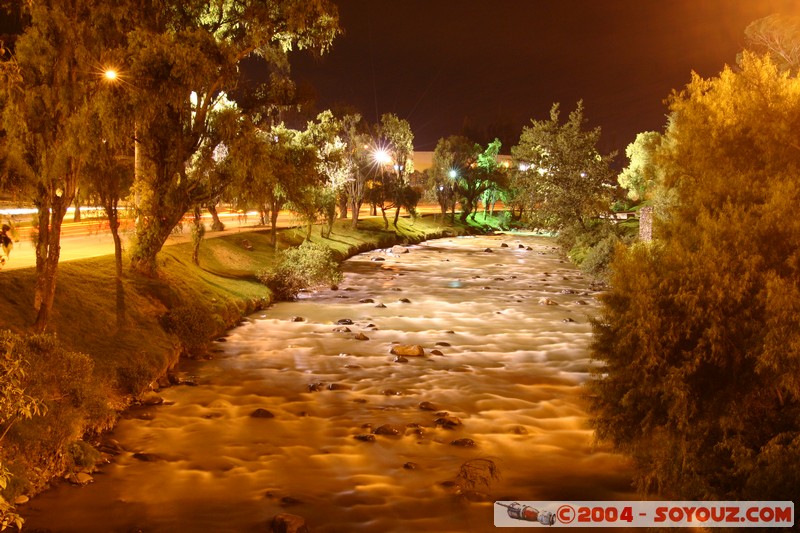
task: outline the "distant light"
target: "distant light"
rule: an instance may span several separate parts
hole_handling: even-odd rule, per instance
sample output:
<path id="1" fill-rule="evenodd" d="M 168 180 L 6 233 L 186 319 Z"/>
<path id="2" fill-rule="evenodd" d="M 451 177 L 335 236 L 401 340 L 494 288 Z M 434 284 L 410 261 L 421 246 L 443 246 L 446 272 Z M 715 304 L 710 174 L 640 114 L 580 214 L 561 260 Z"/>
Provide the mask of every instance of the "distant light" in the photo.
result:
<path id="1" fill-rule="evenodd" d="M 583 179 L 584 178 L 586 177 L 586 173 L 585 172 L 581 172 L 580 175 Z"/>
<path id="2" fill-rule="evenodd" d="M 387 152 L 383 149 L 379 149 L 374 152 L 374 159 L 377 163 L 382 164 L 387 164 L 391 162 L 391 158 Z"/>
<path id="3" fill-rule="evenodd" d="M 108 69 L 104 71 L 104 76 L 107 80 L 112 81 L 116 80 L 118 76 L 118 74 L 116 70 L 112 69 Z"/>
<path id="4" fill-rule="evenodd" d="M 457 171 L 455 169 L 451 169 L 448 174 L 451 179 L 455 179 L 458 175 Z"/>
<path id="5" fill-rule="evenodd" d="M 530 167 L 530 165 L 526 163 L 522 162 L 520 162 L 519 165 L 519 170 L 523 172 L 527 171 Z"/>

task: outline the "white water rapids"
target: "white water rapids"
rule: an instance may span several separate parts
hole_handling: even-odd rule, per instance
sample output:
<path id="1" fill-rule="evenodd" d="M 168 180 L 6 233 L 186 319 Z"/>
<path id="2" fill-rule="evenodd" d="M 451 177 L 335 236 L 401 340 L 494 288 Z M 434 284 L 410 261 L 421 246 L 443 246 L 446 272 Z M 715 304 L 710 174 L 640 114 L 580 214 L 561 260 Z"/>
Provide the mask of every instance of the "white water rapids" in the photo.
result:
<path id="1" fill-rule="evenodd" d="M 410 247 L 410 253 L 368 252 L 344 262 L 345 279 L 338 289 L 307 293 L 297 302 L 277 304 L 255 315 L 215 345 L 214 360 L 182 363 L 181 369 L 196 376 L 199 387 L 177 386 L 160 391 L 166 404 L 134 411 L 119 423 L 112 435 L 125 449 L 84 488 L 62 484 L 21 507 L 28 531 L 77 532 L 235 532 L 268 531 L 272 516 L 284 512 L 304 516 L 312 532 L 493 532 L 493 501 L 598 500 L 635 500 L 625 459 L 594 445 L 581 384 L 588 379 L 590 328 L 588 319 L 599 306 L 586 280 L 570 265 L 561 261 L 548 238 L 513 234 L 436 240 Z M 457 497 L 453 484 L 463 462 L 488 457 L 499 467 L 500 479 L 473 488 L 472 501 Z M 393 343 L 424 346 L 426 355 L 398 363 L 390 353 Z M 374 442 L 358 440 L 386 423 L 400 430 L 400 436 L 374 435 Z M 448 430 L 440 410 L 463 423 Z M 340 319 L 351 319 L 350 332 L 334 331 Z M 449 443 L 462 438 L 472 439 L 476 447 L 458 447 Z M 270 411 L 275 418 L 251 418 L 256 408 Z M 436 410 L 421 410 L 420 402 L 430 402 Z M 136 452 L 147 453 L 148 462 L 133 457 Z M 356 341 L 359 331 L 369 339 Z"/>

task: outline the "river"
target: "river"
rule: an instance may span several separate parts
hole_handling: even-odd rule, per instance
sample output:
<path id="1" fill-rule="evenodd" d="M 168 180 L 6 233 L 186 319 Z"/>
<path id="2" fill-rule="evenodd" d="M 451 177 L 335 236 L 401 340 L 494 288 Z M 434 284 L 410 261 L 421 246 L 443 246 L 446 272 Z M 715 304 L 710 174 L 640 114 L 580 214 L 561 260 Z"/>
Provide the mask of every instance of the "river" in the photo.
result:
<path id="1" fill-rule="evenodd" d="M 124 449 L 84 487 L 61 484 L 21 507 L 28 531 L 77 532 L 268 532 L 271 518 L 280 512 L 304 516 L 312 532 L 493 532 L 493 501 L 598 500 L 632 500 L 631 472 L 624 459 L 595 444 L 588 423 L 582 385 L 588 378 L 591 318 L 599 305 L 587 279 L 559 257 L 549 238 L 516 234 L 440 239 L 409 247 L 407 254 L 380 250 L 359 255 L 343 263 L 345 278 L 338 289 L 304 293 L 297 302 L 279 303 L 252 316 L 213 345 L 213 360 L 181 362 L 181 373 L 193 376 L 199 386 L 176 386 L 158 391 L 165 404 L 131 410 L 111 434 Z M 459 473 L 463 463 L 486 475 L 493 464 L 499 479 L 484 476 L 471 485 Z M 395 344 L 423 346 L 425 356 L 399 358 L 389 352 Z"/>

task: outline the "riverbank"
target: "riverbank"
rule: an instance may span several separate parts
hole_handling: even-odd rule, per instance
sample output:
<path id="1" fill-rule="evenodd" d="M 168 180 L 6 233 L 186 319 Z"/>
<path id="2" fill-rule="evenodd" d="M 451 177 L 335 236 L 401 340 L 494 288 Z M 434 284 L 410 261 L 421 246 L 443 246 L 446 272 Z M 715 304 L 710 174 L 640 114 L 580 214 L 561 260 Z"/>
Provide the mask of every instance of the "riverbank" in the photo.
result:
<path id="1" fill-rule="evenodd" d="M 255 279 L 256 271 L 276 265 L 279 255 L 271 248 L 268 230 L 228 235 L 202 242 L 199 267 L 191 262 L 192 243 L 169 245 L 159 255 L 159 275 L 155 280 L 126 272 L 125 285 L 126 327 L 116 328 L 116 299 L 113 255 L 65 263 L 59 267 L 58 284 L 50 329 L 58 342 L 50 342 L 38 356 L 30 357 L 24 385 L 27 394 L 44 400 L 46 414 L 13 424 L 1 444 L 0 459 L 13 475 L 3 494 L 9 502 L 19 502 L 44 489 L 53 477 L 64 475 L 79 483 L 104 456 L 86 443 L 113 425 L 122 410 L 161 381 L 179 379 L 168 374 L 191 343 L 196 351 L 198 338 L 209 342 L 253 311 L 268 306 L 272 300 L 269 290 Z M 440 236 L 480 231 L 477 227 L 453 226 L 437 217 L 424 217 L 414 220 L 400 219 L 397 228 L 383 229 L 383 220 L 376 218 L 361 220 L 357 231 L 350 228 L 350 220 L 338 220 L 329 239 L 320 238 L 318 227 L 312 232 L 312 241 L 328 246 L 340 260 L 370 249 L 388 247 L 398 243 L 414 243 Z M 27 340 L 26 330 L 34 322 L 33 297 L 35 279 L 33 269 L 2 272 L 0 276 L 0 322 L 4 328 Z M 306 234 L 305 228 L 280 231 L 277 251 L 301 244 Z M 19 341 L 13 349 L 37 351 Z"/>

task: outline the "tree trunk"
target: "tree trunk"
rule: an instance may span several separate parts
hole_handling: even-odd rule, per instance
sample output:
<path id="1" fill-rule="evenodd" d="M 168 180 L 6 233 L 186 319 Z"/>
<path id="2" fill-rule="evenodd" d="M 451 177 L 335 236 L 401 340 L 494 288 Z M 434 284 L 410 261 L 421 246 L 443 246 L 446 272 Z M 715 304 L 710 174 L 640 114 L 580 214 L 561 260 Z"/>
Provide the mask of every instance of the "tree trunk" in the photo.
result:
<path id="1" fill-rule="evenodd" d="M 386 215 L 385 208 L 382 204 L 381 207 L 381 212 L 384 222 L 384 228 L 385 230 L 388 229 L 389 224 L 388 219 Z"/>
<path id="2" fill-rule="evenodd" d="M 36 247 L 36 278 L 34 292 L 34 308 L 37 314 L 33 327 L 34 331 L 41 333 L 47 328 L 53 304 L 56 286 L 57 269 L 60 257 L 60 239 L 63 220 L 74 193 L 74 186 L 71 191 L 64 191 L 49 198 L 45 198 L 39 205 L 38 236 Z"/>
<path id="3" fill-rule="evenodd" d="M 360 212 L 361 202 L 354 199 L 351 202 L 352 221 L 351 226 L 353 229 L 357 229 L 357 226 Z"/>
<path id="4" fill-rule="evenodd" d="M 212 220 L 211 231 L 224 231 L 225 227 L 224 223 L 220 220 L 216 205 L 209 205 L 207 209 L 212 216 Z"/>
<path id="5" fill-rule="evenodd" d="M 277 221 L 279 213 L 280 207 L 278 204 L 277 200 L 274 200 L 271 206 L 271 212 L 270 210 L 271 217 L 270 221 L 271 223 L 271 244 L 273 249 L 277 249 Z"/>
<path id="6" fill-rule="evenodd" d="M 398 206 L 395 211 L 394 221 L 393 223 L 395 228 L 396 228 L 399 220 L 399 215 L 401 208 L 402 207 Z"/>
<path id="7" fill-rule="evenodd" d="M 116 294 L 116 321 L 118 330 L 123 329 L 126 323 L 126 314 L 123 277 L 122 242 L 119 233 L 120 224 L 117 200 L 105 203 L 104 207 L 109 223 L 109 227 L 114 243 L 115 260 Z"/>
<path id="8" fill-rule="evenodd" d="M 201 211 L 199 205 L 194 208 L 193 224 L 192 235 L 193 247 L 192 260 L 194 264 L 199 266 L 199 253 L 200 247 L 205 231 L 205 229 L 203 225 Z"/>
<path id="9" fill-rule="evenodd" d="M 346 219 L 348 215 L 348 199 L 345 194 L 341 194 L 338 196 L 339 204 L 339 218 Z"/>

